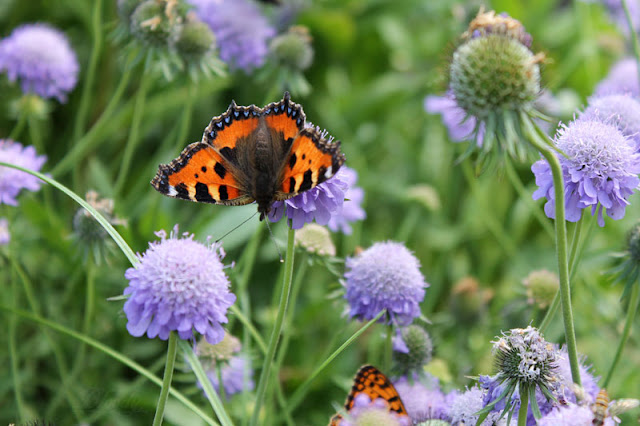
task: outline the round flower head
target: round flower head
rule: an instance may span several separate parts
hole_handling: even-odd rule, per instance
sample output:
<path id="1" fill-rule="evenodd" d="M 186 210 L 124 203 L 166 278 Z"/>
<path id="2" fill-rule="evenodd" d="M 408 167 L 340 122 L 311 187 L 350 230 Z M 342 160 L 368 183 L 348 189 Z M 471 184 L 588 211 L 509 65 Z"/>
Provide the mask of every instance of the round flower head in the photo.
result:
<path id="1" fill-rule="evenodd" d="M 287 33 L 278 36 L 273 39 L 270 44 L 270 49 L 273 55 L 281 65 L 292 69 L 305 70 L 312 64 L 314 53 L 312 45 L 312 40 L 307 27 L 299 26 L 293 26 L 288 29 Z"/>
<path id="2" fill-rule="evenodd" d="M 398 333 L 393 339 L 393 358 L 399 375 L 406 376 L 414 373 L 419 373 L 423 371 L 423 367 L 431 361 L 432 357 L 433 345 L 428 333 L 420 325 L 412 324 L 406 327 L 398 329 Z"/>
<path id="3" fill-rule="evenodd" d="M 368 395 L 361 393 L 353 399 L 353 406 L 340 422 L 340 426 L 409 426 L 412 424 L 410 418 L 406 416 L 399 416 L 396 412 L 389 410 L 388 402 L 381 398 L 377 398 L 372 401 Z"/>
<path id="4" fill-rule="evenodd" d="M 617 62 L 610 70 L 608 74 L 596 87 L 594 93 L 595 96 L 600 96 L 614 94 L 628 94 L 633 97 L 640 97 L 640 89 L 638 80 L 637 67 L 636 62 L 634 58 L 626 58 Z"/>
<path id="5" fill-rule="evenodd" d="M 579 221 L 583 208 L 592 207 L 592 214 L 598 213 L 598 224 L 604 227 L 603 208 L 605 208 L 608 216 L 616 220 L 624 217 L 627 199 L 640 184 L 637 174 L 640 173 L 640 154 L 635 153 L 635 143 L 626 137 L 613 125 L 591 120 L 576 120 L 558 131 L 555 141 L 557 148 L 568 156 L 558 155 L 563 170 L 565 189 L 566 220 L 573 222 Z M 551 218 L 555 218 L 555 203 L 552 177 L 550 168 L 546 160 L 539 160 L 531 167 L 539 187 L 533 194 L 534 200 L 545 196 L 548 200 L 544 207 L 546 215 Z"/>
<path id="6" fill-rule="evenodd" d="M 364 210 L 361 206 L 364 198 L 364 190 L 356 185 L 358 176 L 356 171 L 344 165 L 343 165 L 333 178 L 337 177 L 342 181 L 346 183 L 347 187 L 344 197 L 344 203 L 336 209 L 336 211 L 332 214 L 328 223 L 328 227 L 334 232 L 340 231 L 349 236 L 352 232 L 351 222 L 362 220 L 366 218 L 366 214 Z"/>
<path id="7" fill-rule="evenodd" d="M 557 384 L 556 388 L 559 395 L 564 401 L 575 403 L 579 401 L 574 389 L 568 353 L 566 347 L 563 347 L 557 351 L 556 374 Z M 600 389 L 598 386 L 599 377 L 594 377 L 591 371 L 591 366 L 585 364 L 585 357 L 580 357 L 579 362 L 579 371 L 582 384 L 582 388 L 584 392 L 591 400 L 595 400 Z"/>
<path id="8" fill-rule="evenodd" d="M 7 245 L 10 241 L 10 236 L 8 220 L 5 218 L 0 218 L 0 246 L 3 245 Z"/>
<path id="9" fill-rule="evenodd" d="M 443 394 L 438 385 L 432 389 L 428 388 L 417 381 L 409 382 L 406 377 L 402 377 L 393 383 L 404 404 L 407 412 L 415 424 L 429 420 L 440 420 L 451 421 L 450 412 L 451 404 L 455 397 L 455 393 L 447 395 Z"/>
<path id="10" fill-rule="evenodd" d="M 224 388 L 225 395 L 229 397 L 240 392 L 253 390 L 255 385 L 252 378 L 253 372 L 250 362 L 245 356 L 233 356 L 229 361 L 221 366 L 222 383 Z M 220 393 L 220 386 L 217 368 L 207 370 L 206 374 L 217 393 Z M 245 387 L 245 374 L 249 375 Z"/>
<path id="11" fill-rule="evenodd" d="M 543 55 L 534 55 L 529 48 L 531 44 L 531 38 L 520 22 L 504 14 L 498 15 L 491 11 L 486 13 L 481 12 L 470 24 L 468 30 L 462 36 L 463 43 L 454 52 L 450 69 L 450 87 L 457 104 L 469 116 L 475 117 L 476 123 L 474 134 L 477 140 L 480 133 L 480 123 L 484 123 L 481 155 L 488 155 L 495 147 L 514 157 L 523 158 L 526 152 L 518 136 L 522 122 L 536 116 L 533 104 L 540 92 L 540 77 L 539 62 L 543 59 Z"/>
<path id="12" fill-rule="evenodd" d="M 20 80 L 21 88 L 24 93 L 34 93 L 44 98 L 56 98 L 61 102 L 65 102 L 67 94 L 74 88 L 77 82 L 79 67 L 76 56 L 64 34 L 46 24 L 26 24 L 17 28 L 7 38 L 0 40 L 0 72 L 6 72 L 10 81 Z"/>
<path id="13" fill-rule="evenodd" d="M 311 223 L 303 226 L 295 235 L 295 244 L 306 250 L 307 252 L 321 256 L 330 256 L 332 257 L 336 255 L 336 248 L 331 239 L 331 236 L 329 232 L 325 227 Z"/>
<path id="14" fill-rule="evenodd" d="M 170 0 L 145 0 L 136 7 L 130 17 L 130 29 L 132 34 L 140 41 L 149 46 L 163 49 L 166 48 L 176 40 L 181 31 L 182 27 L 183 16 L 177 2 Z"/>
<path id="15" fill-rule="evenodd" d="M 32 191 L 40 189 L 41 181 L 36 177 L 21 171 L 11 168 L 0 166 L 0 204 L 17 205 L 16 197 L 23 188 Z M 39 156 L 33 146 L 24 147 L 19 143 L 6 139 L 0 139 L 0 161 L 20 166 L 35 171 L 39 171 L 46 160 L 46 156 Z"/>
<path id="16" fill-rule="evenodd" d="M 268 40 L 275 35 L 275 31 L 269 24 L 256 5 L 246 0 L 188 0 L 195 8 L 196 13 L 202 21 L 209 25 L 216 37 L 221 59 L 234 69 L 240 69 L 248 72 L 257 67 L 262 66 L 268 53 Z"/>
<path id="17" fill-rule="evenodd" d="M 533 271 L 523 280 L 523 284 L 526 288 L 526 292 L 529 304 L 533 305 L 534 304 L 541 309 L 545 309 L 552 302 L 559 287 L 559 280 L 558 275 L 545 269 Z"/>
<path id="18" fill-rule="evenodd" d="M 556 389 L 557 352 L 551 344 L 545 341 L 537 329 L 530 326 L 525 329 L 512 329 L 494 342 L 493 351 L 498 372 L 494 377 L 480 376 L 480 382 L 483 388 L 487 390 L 485 397 L 485 408 L 480 412 L 485 415 L 492 411 L 500 411 L 513 413 L 519 405 L 519 394 L 524 391 L 528 392 L 530 405 L 536 404 L 540 412 L 545 413 L 552 408 L 552 403 L 547 407 L 541 406 L 540 402 L 553 401 L 557 398 L 551 392 Z M 534 414 L 536 410 L 529 409 L 528 413 L 532 423 L 535 424 Z"/>
<path id="19" fill-rule="evenodd" d="M 633 140 L 636 144 L 636 151 L 640 146 L 640 102 L 633 98 L 627 94 L 614 94 L 603 96 L 595 97 L 589 100 L 589 104 L 585 111 L 580 115 L 580 119 L 587 120 L 599 120 L 616 126 L 623 135 Z"/>
<path id="20" fill-rule="evenodd" d="M 124 275 L 129 281 L 129 285 L 123 293 L 131 295 L 124 305 L 124 311 L 128 319 L 127 328 L 131 335 L 138 337 L 146 333 L 149 338 L 159 337 L 164 340 L 168 338 L 170 331 L 177 331 L 181 339 L 191 338 L 194 334 L 194 330 L 204 335 L 209 343 L 216 344 L 224 338 L 224 331 L 220 323 L 227 323 L 226 311 L 236 300 L 236 296 L 229 292 L 229 281 L 223 269 L 222 259 L 225 253 L 215 245 L 205 245 L 193 240 L 193 235 L 184 234 L 182 239 L 177 237 L 178 231 L 177 225 L 168 239 L 164 231 L 157 232 L 162 241 L 150 243 L 149 248 L 143 255 L 138 255 L 140 262 L 136 268 L 129 268 Z"/>
<path id="21" fill-rule="evenodd" d="M 447 129 L 449 137 L 453 142 L 458 142 L 474 140 L 474 131 L 476 128 L 476 118 L 467 114 L 457 103 L 453 94 L 449 93 L 444 96 L 439 96 L 431 95 L 426 97 L 424 103 L 424 107 L 427 112 L 433 114 L 441 114 L 443 123 Z M 477 145 L 482 147 L 482 141 L 484 130 L 484 125 L 482 122 L 475 138 Z"/>
<path id="22" fill-rule="evenodd" d="M 450 410 L 451 422 L 455 425 L 475 425 L 479 416 L 476 414 L 484 407 L 484 391 L 476 386 L 461 393 L 457 394 L 451 403 Z M 506 424 L 504 419 L 500 421 L 500 413 L 492 411 L 482 423 L 482 426 L 489 426 Z"/>
<path id="23" fill-rule="evenodd" d="M 349 180 L 351 176 L 348 171 L 343 172 L 343 165 L 338 172 L 331 178 L 313 188 L 285 201 L 277 201 L 272 204 L 268 217 L 271 222 L 276 222 L 280 220 L 284 214 L 291 220 L 291 229 L 300 229 L 306 223 L 310 223 L 314 221 L 320 225 L 328 225 L 333 215 L 343 215 L 335 220 L 337 224 L 347 220 L 344 215 L 343 204 L 345 200 L 345 195 L 349 187 Z M 352 214 L 348 210 L 347 214 Z M 326 135 L 325 131 L 322 135 Z"/>
<path id="24" fill-rule="evenodd" d="M 419 304 L 424 299 L 425 289 L 428 285 L 420 271 L 419 261 L 404 245 L 394 242 L 378 242 L 354 258 L 347 258 L 346 263 L 347 271 L 344 275 L 346 280 L 346 292 L 345 296 L 350 306 L 350 316 L 363 320 L 369 320 L 375 317 L 381 310 L 386 309 L 390 323 L 395 323 L 401 325 L 408 325 L 421 314 Z M 384 322 L 383 316 L 379 321 Z"/>

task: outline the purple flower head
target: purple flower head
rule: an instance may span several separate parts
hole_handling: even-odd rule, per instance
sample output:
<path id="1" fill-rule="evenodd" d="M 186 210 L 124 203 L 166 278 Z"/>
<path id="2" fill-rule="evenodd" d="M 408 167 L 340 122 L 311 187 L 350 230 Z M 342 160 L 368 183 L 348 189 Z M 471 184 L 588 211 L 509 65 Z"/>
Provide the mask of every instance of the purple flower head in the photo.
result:
<path id="1" fill-rule="evenodd" d="M 40 188 L 41 181 L 36 177 L 21 171 L 11 168 L 0 166 L 0 204 L 17 205 L 16 197 L 23 188 L 34 192 Z M 7 139 L 0 139 L 0 161 L 20 166 L 38 172 L 46 160 L 46 156 L 39 156 L 33 146 L 23 147 L 20 143 Z"/>
<path id="2" fill-rule="evenodd" d="M 421 314 L 419 304 L 424 299 L 425 289 L 428 285 L 420 271 L 420 265 L 418 260 L 402 243 L 390 242 L 378 242 L 354 258 L 347 258 L 346 263 L 347 270 L 344 275 L 346 282 L 346 292 L 345 296 L 350 306 L 350 316 L 363 320 L 369 320 L 375 317 L 381 310 L 386 309 L 391 323 L 402 325 L 408 325 Z M 384 315 L 379 321 L 384 322 Z"/>
<path id="3" fill-rule="evenodd" d="M 603 96 L 595 97 L 589 100 L 589 105 L 580 116 L 580 120 L 599 120 L 616 126 L 624 136 L 628 137 L 636 142 L 636 151 L 640 144 L 640 102 L 633 98 L 627 94 L 614 94 Z"/>
<path id="4" fill-rule="evenodd" d="M 560 397 L 567 402 L 576 403 L 577 399 L 574 390 L 568 353 L 566 347 L 562 347 L 558 352 L 558 357 L 556 375 L 558 382 L 557 388 Z M 597 383 L 600 377 L 595 377 L 591 372 L 591 366 L 585 364 L 585 357 L 579 358 L 579 371 L 583 389 L 586 394 L 591 400 L 595 400 L 600 389 Z"/>
<path id="5" fill-rule="evenodd" d="M 594 414 L 590 407 L 573 404 L 567 404 L 569 405 L 557 407 L 541 418 L 537 424 L 539 426 L 563 426 L 586 425 L 591 425 L 594 419 Z M 615 424 L 614 420 L 608 417 L 604 422 L 604 426 L 614 426 Z"/>
<path id="6" fill-rule="evenodd" d="M 615 220 L 624 217 L 627 199 L 640 184 L 637 174 L 640 173 L 640 154 L 635 153 L 635 143 L 626 137 L 613 125 L 591 120 L 577 120 L 560 128 L 555 140 L 557 147 L 568 156 L 558 155 L 562 167 L 565 187 L 566 220 L 573 222 L 579 221 L 583 208 L 592 207 L 592 214 L 598 213 L 598 224 L 604 227 L 603 208 L 605 208 L 608 216 Z M 532 167 L 539 188 L 533 194 L 534 200 L 545 196 L 548 200 L 544 207 L 546 215 L 551 218 L 555 217 L 555 202 L 552 177 L 550 168 L 546 160 L 538 160 Z"/>
<path id="7" fill-rule="evenodd" d="M 364 189 L 355 186 L 358 178 L 357 172 L 347 166 L 343 165 L 334 177 L 346 183 L 347 189 L 344 196 L 345 198 L 343 205 L 338 207 L 336 211 L 331 215 L 328 226 L 334 233 L 340 231 L 349 236 L 352 232 L 351 222 L 362 220 L 367 217 L 364 210 L 361 206 L 364 198 Z"/>
<path id="8" fill-rule="evenodd" d="M 452 402 L 455 398 L 455 393 L 451 393 L 446 395 L 442 392 L 436 382 L 432 389 L 425 386 L 417 380 L 410 384 L 405 375 L 393 383 L 404 404 L 407 412 L 415 424 L 431 420 L 440 420 L 451 421 L 450 409 Z"/>
<path id="9" fill-rule="evenodd" d="M 372 401 L 368 395 L 362 393 L 355 396 L 353 406 L 340 422 L 340 426 L 354 426 L 375 424 L 393 426 L 411 426 L 411 422 L 410 417 L 402 416 L 395 412 L 390 410 L 387 401 L 381 398 L 377 398 Z"/>
<path id="10" fill-rule="evenodd" d="M 606 7 L 613 21 L 624 34 L 629 35 L 629 27 L 621 0 L 601 0 L 600 2 Z M 634 30 L 636 31 L 640 30 L 640 2 L 637 0 L 626 0 L 626 4 L 629 10 Z"/>
<path id="11" fill-rule="evenodd" d="M 424 103 L 424 107 L 427 112 L 433 114 L 441 114 L 443 123 L 447 129 L 451 141 L 456 142 L 468 141 L 474 139 L 473 133 L 476 126 L 476 119 L 472 116 L 467 116 L 466 112 L 458 105 L 452 93 L 448 93 L 444 96 L 439 96 L 431 95 L 426 97 Z M 484 130 L 484 123 L 481 123 L 479 128 L 476 142 L 478 146 L 482 146 Z"/>
<path id="12" fill-rule="evenodd" d="M 631 58 L 624 58 L 616 63 L 610 70 L 608 74 L 596 87 L 594 93 L 595 96 L 600 96 L 614 94 L 628 94 L 634 97 L 640 97 L 640 88 L 638 80 L 637 67 L 635 59 Z"/>
<path id="13" fill-rule="evenodd" d="M 268 53 L 268 40 L 275 35 L 275 31 L 256 5 L 246 0 L 187 0 L 193 5 L 199 18 L 210 26 L 216 37 L 221 59 L 234 69 L 241 69 L 248 72 L 257 67 L 262 66 Z"/>
<path id="14" fill-rule="evenodd" d="M 124 311 L 128 319 L 127 328 L 131 335 L 138 337 L 146 333 L 149 338 L 159 337 L 166 341 L 170 331 L 177 330 L 180 338 L 186 339 L 193 337 L 195 331 L 204 335 L 209 343 L 215 344 L 221 341 L 225 334 L 221 324 L 227 322 L 226 311 L 237 299 L 229 290 L 229 281 L 224 271 L 224 266 L 221 261 L 224 256 L 223 250 L 216 245 L 206 245 L 193 240 L 193 235 L 183 234 L 183 238 L 177 238 L 179 227 L 175 226 L 169 238 L 163 230 L 156 233 L 162 240 L 158 242 L 151 242 L 147 251 L 143 255 L 137 254 L 140 261 L 136 268 L 129 268 L 124 275 L 129 281 L 129 285 L 123 293 L 131 295 L 124 305 Z"/>
<path id="15" fill-rule="evenodd" d="M 240 392 L 253 390 L 255 385 L 252 377 L 253 373 L 250 362 L 246 356 L 241 355 L 234 356 L 226 363 L 221 366 L 221 371 L 222 381 L 224 388 L 225 395 L 229 397 Z M 220 387 L 217 368 L 213 368 L 208 370 L 206 374 L 213 386 L 216 392 L 220 393 Z M 248 380 L 245 387 L 245 373 L 248 373 Z"/>
<path id="16" fill-rule="evenodd" d="M 451 423 L 457 425 L 475 425 L 479 417 L 476 413 L 484 407 L 484 391 L 476 386 L 461 393 L 457 393 L 450 406 Z M 500 417 L 500 412 L 491 412 L 481 424 L 489 426 L 502 423 L 497 422 Z"/>
<path id="17" fill-rule="evenodd" d="M 334 223 L 336 227 L 345 227 L 352 218 L 357 217 L 358 213 L 354 213 L 353 206 L 348 207 L 346 213 L 343 206 L 352 176 L 351 169 L 343 172 L 346 166 L 342 166 L 338 172 L 331 178 L 315 187 L 287 200 L 274 202 L 268 215 L 268 219 L 272 222 L 280 221 L 284 213 L 291 222 L 291 229 L 300 229 L 306 223 L 315 222 L 320 225 L 325 225 L 329 224 L 333 216 L 337 216 Z M 359 209 L 357 203 L 354 209 Z"/>
<path id="18" fill-rule="evenodd" d="M 10 81 L 20 80 L 22 91 L 26 93 L 34 93 L 44 98 L 56 98 L 61 102 L 65 102 L 67 93 L 73 90 L 77 82 L 79 67 L 76 56 L 64 34 L 58 30 L 45 24 L 27 24 L 17 28 L 7 37 L 0 41 L 0 72 L 6 72 Z"/>
<path id="19" fill-rule="evenodd" d="M 5 218 L 0 218 L 0 246 L 3 245 L 7 245 L 10 241 L 10 236 L 8 220 Z"/>

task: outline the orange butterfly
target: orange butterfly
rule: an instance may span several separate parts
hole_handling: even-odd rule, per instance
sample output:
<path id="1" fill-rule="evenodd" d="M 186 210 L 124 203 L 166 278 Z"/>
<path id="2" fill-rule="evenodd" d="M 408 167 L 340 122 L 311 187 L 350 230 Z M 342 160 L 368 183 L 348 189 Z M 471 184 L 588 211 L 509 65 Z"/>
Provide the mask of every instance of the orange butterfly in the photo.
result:
<path id="1" fill-rule="evenodd" d="M 409 418 L 407 411 L 397 391 L 389 379 L 375 367 L 370 365 L 364 365 L 358 371 L 354 379 L 354 383 L 345 403 L 344 407 L 348 414 L 354 406 L 354 400 L 358 395 L 365 394 L 373 401 L 380 398 L 387 402 L 389 411 L 392 411 L 398 414 L 400 418 Z M 343 416 L 339 414 L 335 414 L 330 421 L 330 426 L 337 426 L 341 423 Z"/>

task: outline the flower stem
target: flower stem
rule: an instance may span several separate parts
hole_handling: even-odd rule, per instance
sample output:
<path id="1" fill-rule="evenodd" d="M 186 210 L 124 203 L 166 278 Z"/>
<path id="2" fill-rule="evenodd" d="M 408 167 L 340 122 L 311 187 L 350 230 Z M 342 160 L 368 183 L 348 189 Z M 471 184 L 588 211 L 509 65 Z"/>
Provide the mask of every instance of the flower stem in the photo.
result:
<path id="1" fill-rule="evenodd" d="M 18 138 L 25 126 L 27 121 L 27 114 L 23 111 L 21 111 L 16 125 L 11 132 L 8 138 L 8 139 L 12 140 L 16 140 Z"/>
<path id="2" fill-rule="evenodd" d="M 84 81 L 81 100 L 75 120 L 72 140 L 77 141 L 84 128 L 87 118 L 96 71 L 98 62 L 102 48 L 102 41 L 103 41 L 101 24 L 103 0 L 96 0 L 93 6 L 92 24 L 93 42 L 92 51 L 86 75 Z"/>
<path id="3" fill-rule="evenodd" d="M 636 282 L 632 287 L 629 303 L 627 309 L 626 321 L 624 327 L 616 353 L 606 377 L 601 388 L 607 388 L 615 370 L 620 360 L 623 351 L 630 334 L 631 330 L 638 308 L 638 303 L 640 300 L 640 283 Z"/>
<path id="4" fill-rule="evenodd" d="M 131 126 L 128 139 L 125 148 L 122 161 L 114 188 L 116 194 L 120 193 L 124 185 L 127 174 L 130 168 L 134 153 L 140 139 L 140 126 L 144 113 L 147 92 L 152 79 L 149 74 L 152 61 L 152 55 L 149 51 L 145 61 L 141 82 L 136 95 Z"/>
<path id="5" fill-rule="evenodd" d="M 621 2 L 625 15 L 631 37 L 634 55 L 636 62 L 637 71 L 639 83 L 640 83 L 640 45 L 638 41 L 638 37 L 633 25 L 632 17 L 631 16 L 626 0 L 622 0 Z"/>
<path id="6" fill-rule="evenodd" d="M 267 385 L 271 375 L 270 373 L 282 327 L 288 303 L 291 288 L 294 262 L 294 244 L 295 230 L 289 227 L 283 282 L 279 306 L 274 326 L 269 341 L 267 354 L 264 359 L 256 394 L 256 399 L 250 425 L 257 425 L 259 419 L 261 406 L 264 399 Z"/>
<path id="7" fill-rule="evenodd" d="M 518 416 L 518 420 L 517 425 L 520 426 L 526 426 L 527 422 L 529 392 L 527 387 L 520 385 L 520 404 Z"/>
<path id="8" fill-rule="evenodd" d="M 387 333 L 385 341 L 384 356 L 384 364 L 386 371 L 391 371 L 392 359 L 392 341 L 393 327 L 390 322 L 387 326 Z"/>
<path id="9" fill-rule="evenodd" d="M 153 426 L 159 426 L 162 424 L 165 408 L 171 385 L 176 357 L 178 336 L 176 331 L 171 331 L 169 337 L 167 356 L 167 360 L 165 366 L 164 374 L 160 396 L 159 397 L 153 422 Z"/>
<path id="10" fill-rule="evenodd" d="M 573 382 L 581 386 L 574 323 L 571 302 L 571 291 L 569 277 L 569 269 L 567 247 L 567 238 L 565 214 L 564 180 L 560 163 L 556 154 L 547 144 L 533 127 L 535 125 L 526 117 L 524 121 L 526 134 L 530 143 L 539 151 L 549 164 L 553 178 L 555 197 L 555 221 L 556 251 L 558 266 L 560 286 L 560 295 L 565 333 L 565 339 L 570 363 Z"/>
<path id="11" fill-rule="evenodd" d="M 18 355 L 16 345 L 17 314 L 9 314 L 8 329 L 8 349 L 10 361 L 10 366 L 13 385 L 13 392 L 15 397 L 16 411 L 18 420 L 26 420 L 26 413 L 22 393 L 22 387 L 20 377 L 20 370 L 18 362 Z M 13 297 L 12 306 L 18 306 L 17 291 L 15 283 L 16 279 L 12 279 L 11 291 Z M 12 270 L 12 276 L 15 278 L 15 274 Z"/>

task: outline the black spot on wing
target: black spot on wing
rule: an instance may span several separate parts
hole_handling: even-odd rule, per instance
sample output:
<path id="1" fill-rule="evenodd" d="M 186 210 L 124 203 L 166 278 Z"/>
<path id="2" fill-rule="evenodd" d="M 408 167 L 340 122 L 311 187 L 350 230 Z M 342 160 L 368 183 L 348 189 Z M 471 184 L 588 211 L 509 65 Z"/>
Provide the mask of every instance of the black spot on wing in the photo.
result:
<path id="1" fill-rule="evenodd" d="M 219 191 L 220 199 L 222 200 L 226 200 L 230 197 L 228 197 L 228 192 L 227 187 L 226 185 L 222 185 L 219 187 Z"/>
<path id="2" fill-rule="evenodd" d="M 303 176 L 303 180 L 298 192 L 302 192 L 308 190 L 312 187 L 313 182 L 312 181 L 312 172 L 310 169 L 305 172 Z"/>
<path id="3" fill-rule="evenodd" d="M 180 198 L 186 199 L 190 199 L 188 190 L 185 184 L 184 183 L 180 183 L 174 187 L 177 193 L 177 197 Z"/>
<path id="4" fill-rule="evenodd" d="M 222 155 L 229 161 L 235 164 L 237 164 L 237 153 L 236 148 L 223 147 L 220 151 L 221 155 Z"/>
<path id="5" fill-rule="evenodd" d="M 201 169 L 203 173 L 206 173 L 207 169 L 207 168 L 206 166 L 202 166 Z"/>
<path id="6" fill-rule="evenodd" d="M 195 196 L 196 200 L 199 202 L 215 203 L 215 201 L 212 197 L 210 193 L 207 185 L 200 182 L 198 182 L 195 186 L 196 191 Z"/>
<path id="7" fill-rule="evenodd" d="M 289 182 L 290 187 L 289 189 L 289 193 L 294 193 L 295 191 L 295 187 L 296 181 L 294 177 L 290 177 Z"/>
<path id="8" fill-rule="evenodd" d="M 293 169 L 297 161 L 297 155 L 294 153 L 292 153 L 289 162 L 289 166 L 292 170 Z"/>
<path id="9" fill-rule="evenodd" d="M 214 167 L 214 170 L 218 176 L 223 180 L 227 172 L 224 166 L 220 163 L 216 163 Z"/>

